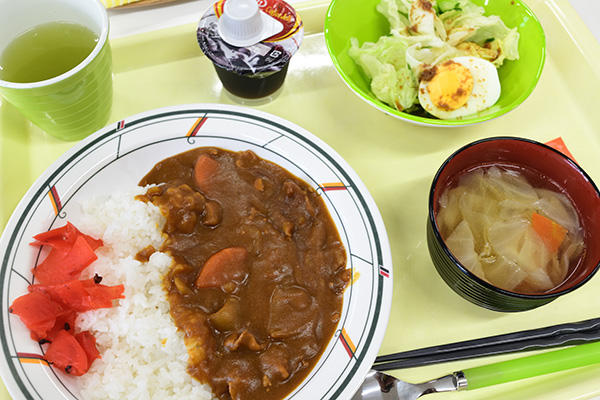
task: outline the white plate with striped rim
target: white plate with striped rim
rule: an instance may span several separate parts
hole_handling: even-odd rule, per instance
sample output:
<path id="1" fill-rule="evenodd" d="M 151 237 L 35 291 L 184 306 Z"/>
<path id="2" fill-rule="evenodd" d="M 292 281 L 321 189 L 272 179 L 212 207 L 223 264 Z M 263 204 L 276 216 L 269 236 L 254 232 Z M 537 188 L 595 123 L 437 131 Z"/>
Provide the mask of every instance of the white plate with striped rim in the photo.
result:
<path id="1" fill-rule="evenodd" d="M 334 150 L 309 132 L 281 118 L 252 109 L 216 104 L 192 104 L 159 109 L 136 115 L 100 130 L 76 145 L 45 171 L 24 196 L 11 217 L 0 239 L 0 289 L 2 293 L 2 324 L 0 370 L 4 381 L 14 399 L 79 399 L 77 380 L 53 369 L 42 360 L 44 349 L 30 338 L 28 331 L 17 316 L 8 313 L 9 306 L 15 298 L 26 293 L 38 250 L 28 245 L 33 235 L 63 225 L 70 214 L 75 214 L 78 201 L 104 192 L 124 190 L 135 185 L 159 160 L 201 146 L 214 146 L 234 151 L 251 150 L 261 157 L 280 165 L 312 186 L 323 197 L 347 252 L 348 266 L 356 280 L 345 290 L 342 312 L 336 331 L 311 372 L 286 398 L 295 400 L 322 399 L 349 399 L 362 383 L 376 356 L 384 336 L 392 301 L 392 264 L 390 247 L 382 218 L 371 196 L 354 171 Z"/>

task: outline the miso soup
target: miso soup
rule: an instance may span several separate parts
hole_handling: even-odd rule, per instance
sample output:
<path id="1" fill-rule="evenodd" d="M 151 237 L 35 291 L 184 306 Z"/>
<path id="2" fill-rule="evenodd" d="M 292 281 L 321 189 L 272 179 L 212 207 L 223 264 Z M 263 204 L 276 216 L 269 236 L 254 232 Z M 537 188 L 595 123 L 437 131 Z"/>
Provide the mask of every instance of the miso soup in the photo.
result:
<path id="1" fill-rule="evenodd" d="M 571 201 L 545 178 L 533 180 L 533 173 L 506 165 L 477 167 L 460 176 L 456 185 L 446 189 L 439 198 L 439 209 L 436 220 L 445 243 L 456 258 L 470 271 L 493 285 L 509 291 L 531 294 L 549 292 L 564 282 L 580 262 L 584 253 L 583 231 L 578 214 Z"/>

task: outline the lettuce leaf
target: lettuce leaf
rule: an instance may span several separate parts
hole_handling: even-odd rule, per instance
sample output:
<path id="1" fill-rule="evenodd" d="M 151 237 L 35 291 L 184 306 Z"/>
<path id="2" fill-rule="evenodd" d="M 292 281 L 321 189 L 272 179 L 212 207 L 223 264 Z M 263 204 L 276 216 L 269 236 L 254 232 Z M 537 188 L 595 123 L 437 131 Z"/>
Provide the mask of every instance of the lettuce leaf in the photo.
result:
<path id="1" fill-rule="evenodd" d="M 414 71 L 417 79 L 423 70 L 433 65 L 436 65 L 452 58 L 459 56 L 464 55 L 461 51 L 456 48 L 445 43 L 440 46 L 423 46 L 419 44 L 412 45 L 407 49 L 406 58 L 408 63 L 413 71 Z"/>
<path id="2" fill-rule="evenodd" d="M 469 13 L 467 14 L 478 13 L 483 14 L 483 8 L 476 5 L 469 0 L 438 0 L 437 5 L 438 15 L 441 17 L 444 13 L 447 19 L 451 16 L 463 13 Z"/>
<path id="3" fill-rule="evenodd" d="M 417 101 L 417 91 L 418 83 L 407 63 L 405 58 L 407 43 L 399 36 L 383 36 L 376 43 L 366 42 L 360 47 L 356 38 L 352 38 L 349 53 L 350 57 L 359 65 L 371 80 L 371 89 L 377 98 L 391 106 L 401 111 L 411 108 Z"/>
<path id="4" fill-rule="evenodd" d="M 380 0 L 382 1 L 376 5 L 376 10 L 384 16 L 389 22 L 391 31 L 408 31 L 409 24 L 408 14 L 410 7 L 410 2 L 407 0 Z"/>
<path id="5" fill-rule="evenodd" d="M 496 52 L 496 56 L 491 59 L 487 57 L 481 57 L 489 60 L 497 67 L 502 66 L 504 59 L 513 60 L 518 59 L 518 47 L 519 35 L 516 28 L 509 29 L 499 17 L 494 15 L 490 16 L 483 15 L 484 9 L 475 5 L 467 0 L 451 0 L 457 2 L 457 9 L 453 9 L 442 13 L 439 17 L 443 23 L 447 33 L 449 44 L 460 48 L 463 43 L 468 42 L 473 43 L 485 49 L 493 48 Z M 479 56 L 479 51 L 469 53 L 470 55 Z M 470 45 L 462 47 L 467 47 L 473 50 L 475 47 Z"/>

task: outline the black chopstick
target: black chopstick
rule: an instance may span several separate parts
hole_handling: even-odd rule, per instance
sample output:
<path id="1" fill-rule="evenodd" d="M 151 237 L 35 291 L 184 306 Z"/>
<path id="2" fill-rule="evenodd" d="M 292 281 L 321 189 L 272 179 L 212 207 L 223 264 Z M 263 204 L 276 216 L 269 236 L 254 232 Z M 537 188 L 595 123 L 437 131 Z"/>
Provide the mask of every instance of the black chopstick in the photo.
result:
<path id="1" fill-rule="evenodd" d="M 435 346 L 377 357 L 373 369 L 380 371 L 413 367 L 500 354 L 578 344 L 596 341 L 600 340 L 600 318 L 523 331 L 443 345 Z"/>

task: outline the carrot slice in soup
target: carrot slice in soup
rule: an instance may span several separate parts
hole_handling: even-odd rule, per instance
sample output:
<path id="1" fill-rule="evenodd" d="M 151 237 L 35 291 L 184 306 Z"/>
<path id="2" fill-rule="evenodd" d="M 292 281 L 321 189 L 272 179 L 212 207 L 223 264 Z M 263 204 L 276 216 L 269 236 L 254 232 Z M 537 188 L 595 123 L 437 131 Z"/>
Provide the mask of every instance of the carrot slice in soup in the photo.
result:
<path id="1" fill-rule="evenodd" d="M 55 367 L 60 369 L 66 373 L 71 375 L 80 376 L 87 372 L 88 368 L 88 358 L 86 353 L 82 346 L 72 334 L 65 330 L 61 330 L 50 344 L 43 358 Z"/>
<path id="2" fill-rule="evenodd" d="M 245 278 L 247 274 L 247 252 L 245 248 L 239 247 L 230 247 L 219 251 L 208 258 L 199 274 L 195 283 L 196 287 L 200 288 L 213 287 L 219 287 L 230 282 L 242 282 Z"/>
<path id="3" fill-rule="evenodd" d="M 555 253 L 563 242 L 567 232 L 567 229 L 550 219 L 538 213 L 533 213 L 532 218 L 532 227 L 545 244 L 551 253 Z"/>
<path id="4" fill-rule="evenodd" d="M 212 178 L 216 175 L 219 165 L 217 161 L 207 155 L 203 154 L 197 160 L 194 169 L 194 176 L 195 182 L 198 188 L 205 191 L 209 188 Z"/>

